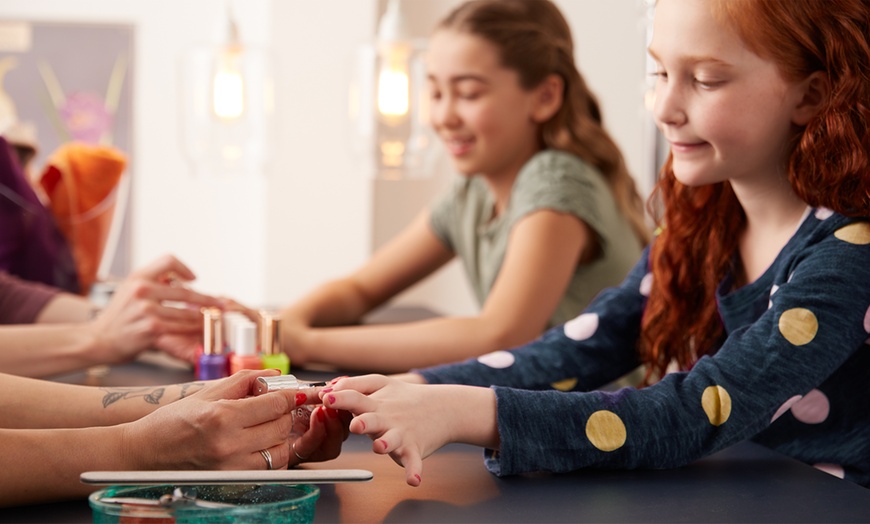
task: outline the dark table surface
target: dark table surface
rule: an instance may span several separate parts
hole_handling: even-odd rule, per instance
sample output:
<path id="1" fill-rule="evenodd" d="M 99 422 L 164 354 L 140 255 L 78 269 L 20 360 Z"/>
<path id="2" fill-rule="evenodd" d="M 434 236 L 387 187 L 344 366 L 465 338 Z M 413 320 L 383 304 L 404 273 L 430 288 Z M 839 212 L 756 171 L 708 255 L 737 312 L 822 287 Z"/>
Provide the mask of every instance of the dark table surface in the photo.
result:
<path id="1" fill-rule="evenodd" d="M 480 448 L 451 444 L 424 461 L 423 482 L 417 489 L 405 485 L 403 470 L 387 457 L 372 454 L 368 438 L 352 435 L 337 460 L 305 467 L 367 469 L 375 474 L 371 482 L 322 485 L 314 522 L 750 522 L 870 522 L 870 490 L 832 476 L 753 443 L 744 442 L 679 469 L 618 471 L 588 470 L 570 474 L 541 474 L 496 478 L 485 469 Z M 58 377 L 60 381 L 97 385 L 145 385 L 184 382 L 193 379 L 190 369 L 167 365 L 159 359 L 149 359 L 121 366 Z M 0 522 L 91 522 L 91 512 L 86 500 L 0 509 Z M 319 380 L 335 374 L 299 371 L 300 378 Z"/>

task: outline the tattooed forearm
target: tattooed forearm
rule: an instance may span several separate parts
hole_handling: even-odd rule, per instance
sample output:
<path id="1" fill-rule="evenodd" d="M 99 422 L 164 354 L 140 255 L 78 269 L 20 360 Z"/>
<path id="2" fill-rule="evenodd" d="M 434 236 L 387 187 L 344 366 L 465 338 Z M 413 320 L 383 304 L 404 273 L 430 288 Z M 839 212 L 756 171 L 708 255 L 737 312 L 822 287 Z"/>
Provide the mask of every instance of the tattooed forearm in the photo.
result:
<path id="1" fill-rule="evenodd" d="M 161 386 L 157 387 L 123 388 L 101 388 L 105 393 L 102 402 L 104 409 L 121 400 L 127 399 L 142 398 L 145 402 L 155 405 L 160 405 L 163 398 L 166 392 L 167 386 Z M 207 384 L 200 382 L 179 384 L 179 395 L 178 399 L 182 399 L 195 393 L 204 388 Z"/>
<path id="2" fill-rule="evenodd" d="M 195 393 L 205 387 L 205 384 L 201 382 L 194 382 L 192 383 L 186 383 L 179 385 L 181 386 L 180 399 L 182 399 L 191 394 Z"/>
<path id="3" fill-rule="evenodd" d="M 146 403 L 158 405 L 165 392 L 165 387 L 158 387 L 154 388 L 100 388 L 107 392 L 103 398 L 102 403 L 105 408 L 123 399 L 128 399 L 140 397 L 144 399 Z"/>

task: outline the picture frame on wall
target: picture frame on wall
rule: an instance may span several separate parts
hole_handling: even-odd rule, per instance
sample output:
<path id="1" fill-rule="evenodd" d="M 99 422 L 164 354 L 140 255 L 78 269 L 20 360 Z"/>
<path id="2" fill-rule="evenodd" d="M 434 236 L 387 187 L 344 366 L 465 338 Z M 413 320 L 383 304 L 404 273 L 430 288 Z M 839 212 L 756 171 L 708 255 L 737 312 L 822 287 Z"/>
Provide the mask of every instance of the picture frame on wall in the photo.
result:
<path id="1" fill-rule="evenodd" d="M 26 173 L 45 204 L 54 211 L 69 208 L 68 217 L 56 215 L 61 230 L 73 246 L 74 255 L 86 251 L 94 259 L 90 264 L 97 280 L 126 275 L 131 267 L 130 218 L 130 195 L 134 188 L 133 94 L 135 27 L 131 24 L 36 21 L 0 19 L 0 133 L 9 142 L 30 151 L 30 156 L 24 157 Z M 61 207 L 51 200 L 60 198 L 67 199 Z"/>

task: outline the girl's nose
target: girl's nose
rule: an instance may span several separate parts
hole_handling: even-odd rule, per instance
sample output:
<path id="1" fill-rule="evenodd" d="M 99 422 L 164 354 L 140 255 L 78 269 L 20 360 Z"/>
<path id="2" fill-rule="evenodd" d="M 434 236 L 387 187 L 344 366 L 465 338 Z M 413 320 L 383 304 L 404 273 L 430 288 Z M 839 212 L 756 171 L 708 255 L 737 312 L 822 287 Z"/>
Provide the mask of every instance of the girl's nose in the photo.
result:
<path id="1" fill-rule="evenodd" d="M 656 85 L 653 112 L 654 117 L 657 123 L 661 126 L 671 126 L 680 125 L 686 122 L 686 116 L 683 105 L 683 99 L 680 86 L 673 83 L 668 83 L 660 79 Z"/>
<path id="2" fill-rule="evenodd" d="M 450 97 L 444 97 L 436 101 L 433 99 L 430 116 L 431 120 L 434 127 L 455 127 L 459 124 L 460 120 L 456 111 L 453 101 Z"/>

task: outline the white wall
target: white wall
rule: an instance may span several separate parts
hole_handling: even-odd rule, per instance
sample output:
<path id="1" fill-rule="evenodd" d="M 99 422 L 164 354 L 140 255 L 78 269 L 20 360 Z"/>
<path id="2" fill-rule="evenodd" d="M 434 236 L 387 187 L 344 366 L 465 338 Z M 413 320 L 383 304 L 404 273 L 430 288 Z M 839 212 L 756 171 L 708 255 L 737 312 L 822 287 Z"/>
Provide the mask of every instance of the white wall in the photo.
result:
<path id="1" fill-rule="evenodd" d="M 194 44 L 212 40 L 223 17 L 225 4 L 210 0 L 92 0 L 83 3 L 64 0 L 2 0 L 0 18 L 131 23 L 136 25 L 135 84 L 132 226 L 133 264 L 139 266 L 163 252 L 174 252 L 198 273 L 198 290 L 229 295 L 251 304 L 280 305 L 292 300 L 318 283 L 346 272 L 363 262 L 373 248 L 408 221 L 452 176 L 447 170 L 426 181 L 388 183 L 365 180 L 347 149 L 346 85 L 353 46 L 373 37 L 382 3 L 374 0 L 238 0 L 233 4 L 243 39 L 270 46 L 275 56 L 276 108 L 273 161 L 263 172 L 230 179 L 195 178 L 179 146 L 178 61 L 182 53 Z M 601 101 L 606 123 L 625 153 L 632 173 L 645 175 L 644 130 L 647 122 L 641 103 L 644 74 L 644 38 L 641 26 L 643 0 L 557 0 L 574 30 L 578 64 Z M 422 303 L 445 312 L 464 313 L 476 309 L 456 263 L 434 280 L 401 297 L 404 302 Z M 423 36 L 460 0 L 405 0 L 413 33 Z"/>

